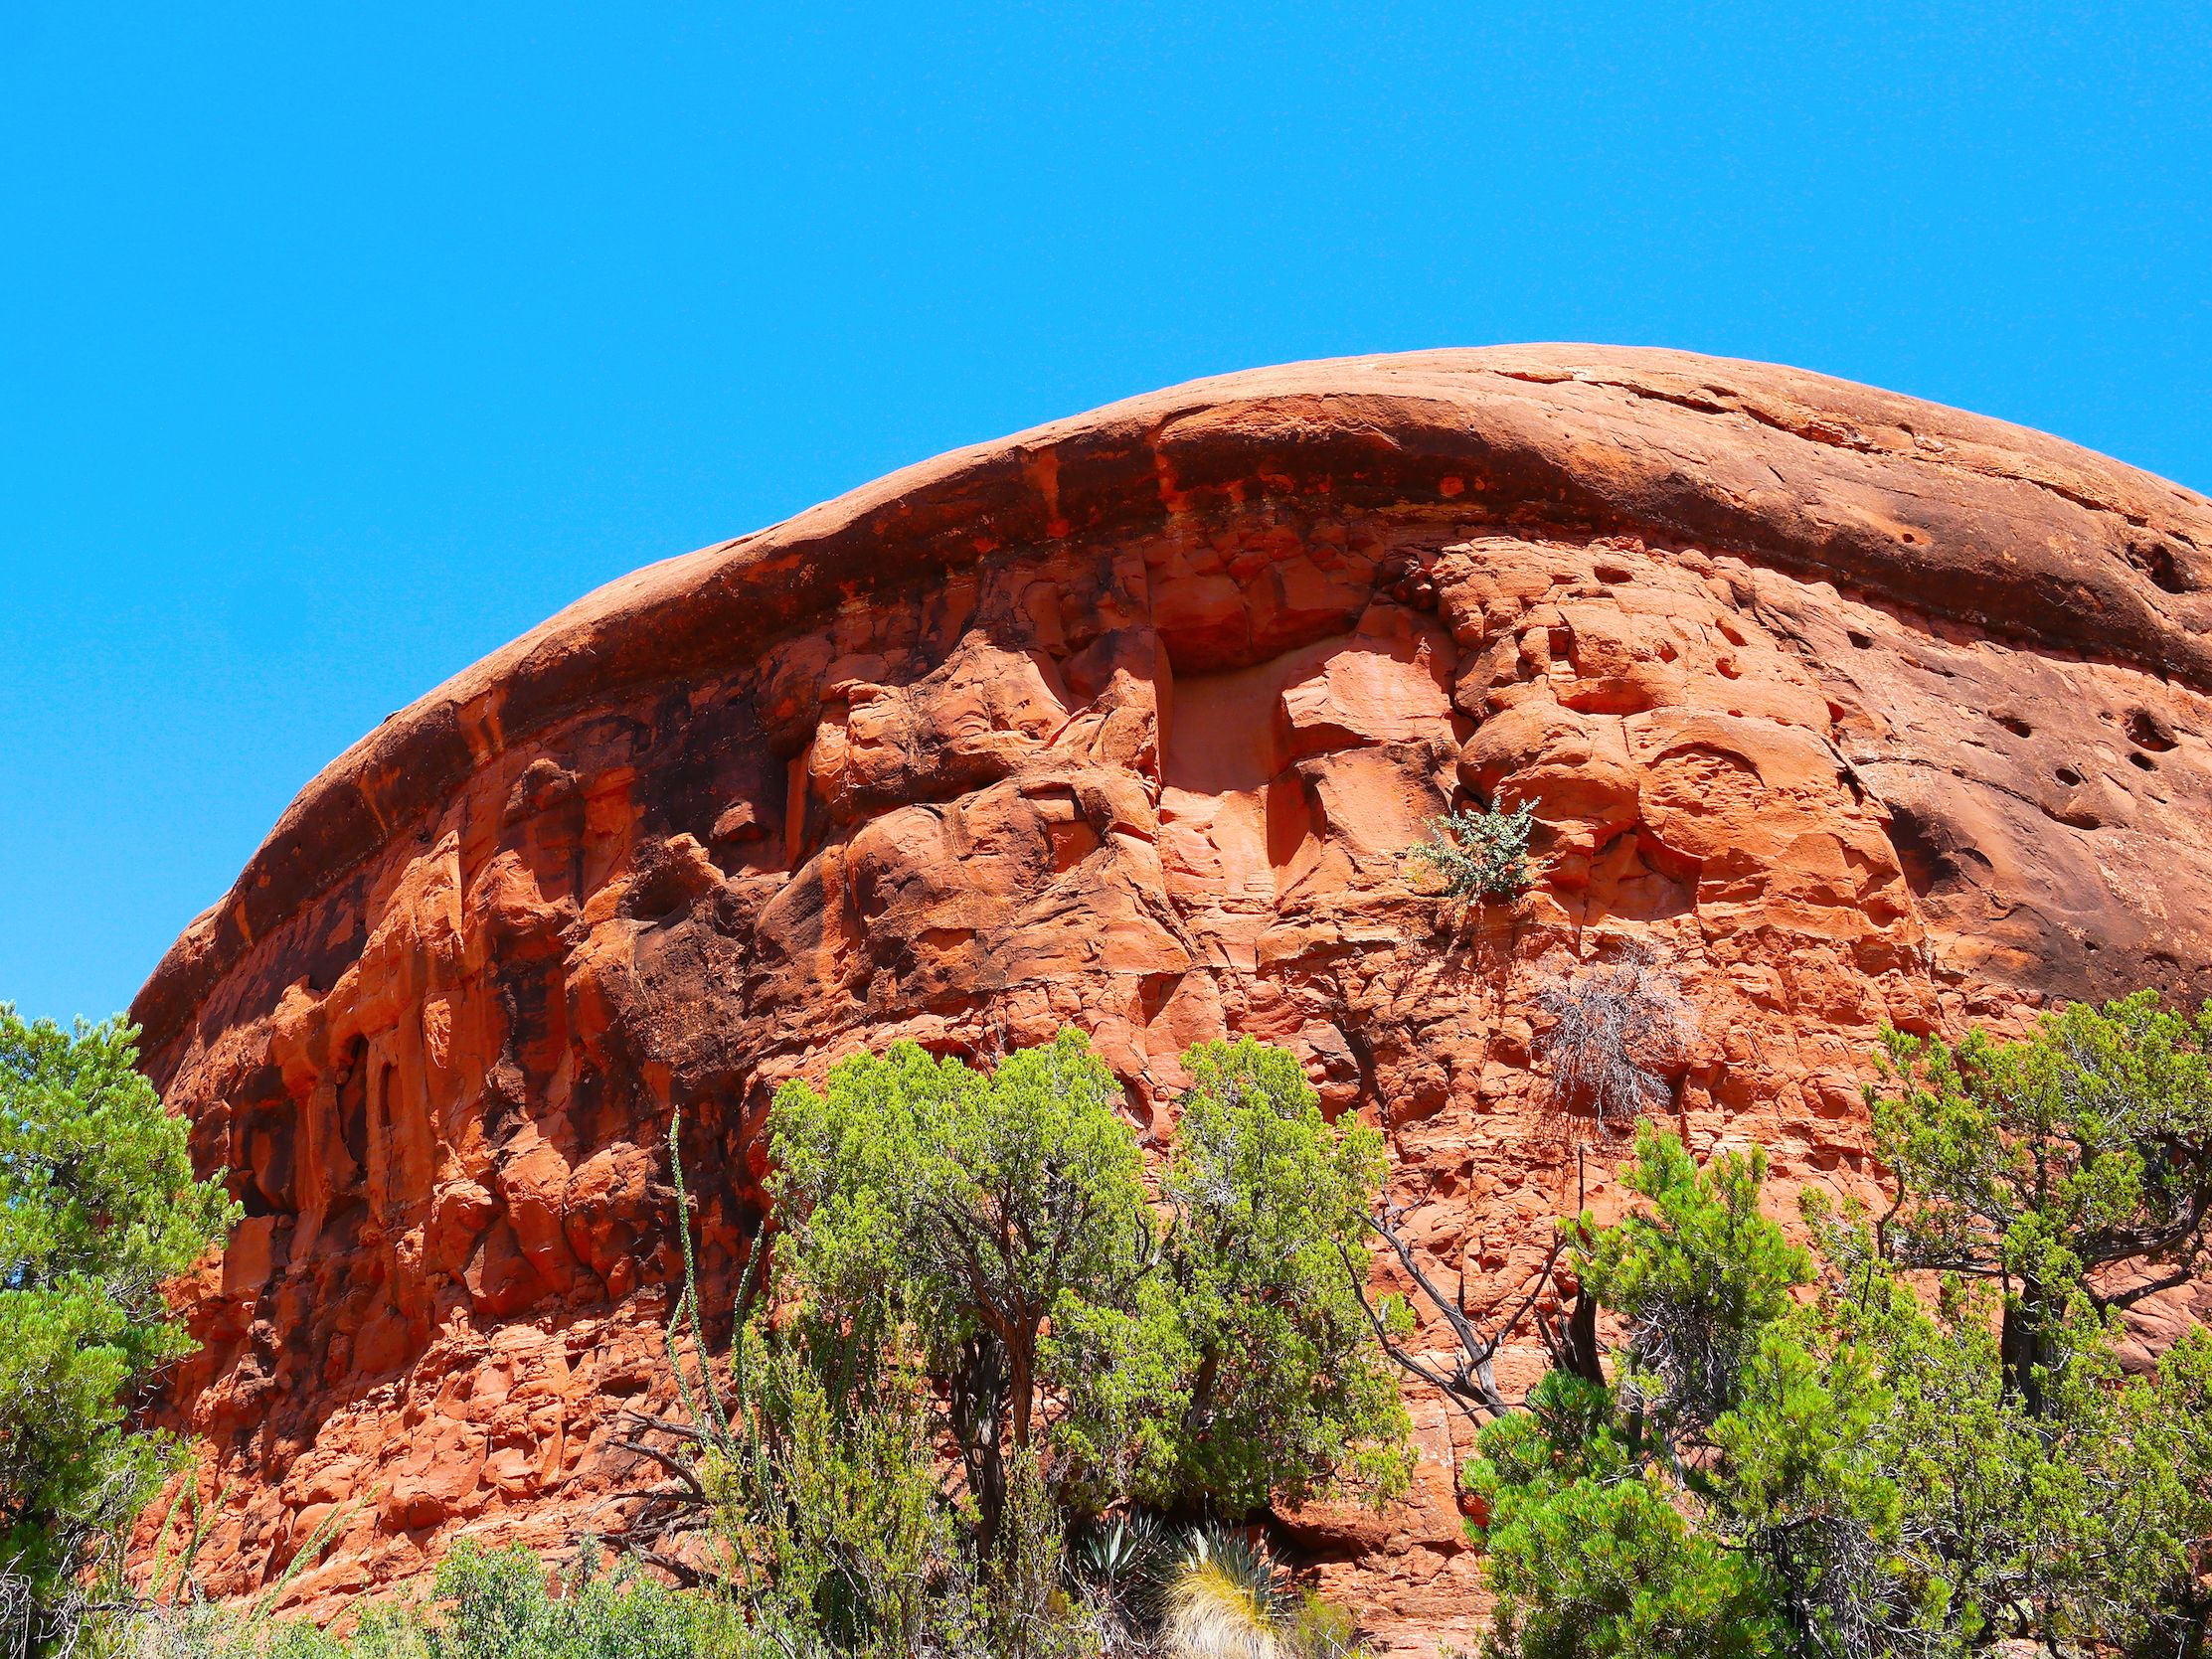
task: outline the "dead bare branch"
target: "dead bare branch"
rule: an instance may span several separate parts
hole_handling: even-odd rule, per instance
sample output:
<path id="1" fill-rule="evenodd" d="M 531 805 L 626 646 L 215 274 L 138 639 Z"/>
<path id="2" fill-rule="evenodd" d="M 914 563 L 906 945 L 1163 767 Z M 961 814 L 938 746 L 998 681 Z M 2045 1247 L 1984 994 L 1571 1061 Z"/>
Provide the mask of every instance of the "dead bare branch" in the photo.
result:
<path id="1" fill-rule="evenodd" d="M 1561 1112 L 1587 1111 L 1603 1136 L 1616 1132 L 1642 1114 L 1671 1104 L 1673 1090 L 1664 1073 L 1685 1060 L 1698 1031 L 1678 978 L 1640 941 L 1630 941 L 1610 963 L 1587 965 L 1571 978 L 1559 977 L 1537 989 L 1533 1002 L 1555 1022 L 1537 1041 L 1537 1055 L 1549 1064 L 1552 1104 Z"/>

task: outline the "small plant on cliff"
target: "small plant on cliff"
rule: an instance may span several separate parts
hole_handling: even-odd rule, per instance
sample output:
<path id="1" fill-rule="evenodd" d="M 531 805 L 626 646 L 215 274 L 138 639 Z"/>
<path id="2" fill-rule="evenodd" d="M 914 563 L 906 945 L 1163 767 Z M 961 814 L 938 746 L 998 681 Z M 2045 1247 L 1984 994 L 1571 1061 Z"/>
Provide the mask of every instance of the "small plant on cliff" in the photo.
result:
<path id="1" fill-rule="evenodd" d="M 0 1004 L 0 1572 L 28 1581 L 40 1627 L 58 1618 L 69 1587 L 146 1499 L 154 1482 L 181 1456 L 173 1440 L 132 1430 L 127 1415 L 137 1392 L 161 1367 L 196 1346 L 162 1300 L 161 1287 L 226 1236 L 238 1213 L 218 1180 L 195 1181 L 182 1121 L 166 1115 L 152 1086 L 135 1069 L 134 1030 L 117 1020 L 64 1030 L 50 1021 L 26 1022 Z"/>
<path id="2" fill-rule="evenodd" d="M 1535 823 L 1532 801 L 1506 812 L 1493 806 L 1453 811 L 1429 820 L 1430 840 L 1407 849 L 1407 859 L 1426 868 L 1438 879 L 1440 896 L 1464 903 L 1488 899 L 1513 899 L 1528 889 L 1535 879 L 1527 852 Z"/>

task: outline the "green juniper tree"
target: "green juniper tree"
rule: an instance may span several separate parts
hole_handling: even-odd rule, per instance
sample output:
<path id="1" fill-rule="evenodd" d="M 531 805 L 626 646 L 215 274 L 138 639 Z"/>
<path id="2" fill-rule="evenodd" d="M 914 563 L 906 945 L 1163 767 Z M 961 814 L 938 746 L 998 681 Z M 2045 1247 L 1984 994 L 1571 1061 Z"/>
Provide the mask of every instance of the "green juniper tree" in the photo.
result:
<path id="1" fill-rule="evenodd" d="M 1817 1265 L 1757 1209 L 1761 1160 L 1729 1154 L 1698 1170 L 1666 1131 L 1645 1127 L 1628 1181 L 1649 1208 L 1595 1236 L 1573 1264 L 1625 1331 L 1602 1384 L 1554 1371 L 1517 1412 L 1485 1427 L 1468 1480 L 1488 1503 L 1489 1576 L 1499 1601 L 1491 1649 L 1501 1655 L 1670 1655 L 1704 1651 L 1853 1656 L 1964 1655 L 2006 1638 L 2033 1639 L 2051 1653 L 2200 1654 L 2208 1604 L 2198 1584 L 2212 1531 L 2212 1337 L 2193 1331 L 2145 1379 L 2121 1376 L 2111 1330 L 2081 1326 L 2031 1409 L 2003 1362 L 2000 1301 L 1977 1283 L 1953 1276 L 1931 1308 L 1881 1250 L 1872 1226 L 1810 1206 L 1823 1248 Z"/>
<path id="2" fill-rule="evenodd" d="M 1153 1242 L 1137 1145 L 1113 1107 L 1119 1087 L 1080 1038 L 1069 1033 L 1053 1044 L 1015 1054 L 988 1075 L 907 1045 L 840 1063 L 820 1093 L 801 1081 L 779 1090 L 771 1110 L 776 1203 L 786 1225 L 784 1255 L 820 1307 L 870 1310 L 870 1341 L 887 1346 L 902 1328 L 921 1344 L 927 1370 L 947 1385 L 950 1422 L 987 1539 L 996 1539 L 1010 1456 L 1028 1456 L 1036 1441 L 1041 1396 L 1064 1433 L 1094 1447 L 1106 1441 L 1121 1392 L 1143 1386 L 1157 1368 L 1139 1329 L 1138 1289 L 1149 1268 Z M 1068 1345 L 1048 1338 L 1071 1329 L 1128 1365 L 1115 1375 L 1069 1362 Z"/>
<path id="3" fill-rule="evenodd" d="M 2185 1282 L 2206 1264 L 2209 1023 L 2136 998 L 2056 1012 L 2017 1044 L 1972 1034 L 1955 1047 L 1887 1034 L 1884 1080 L 1869 1095 L 1894 1191 L 1885 1212 L 1802 1200 L 1816 1251 L 1798 1249 L 1759 1207 L 1764 1157 L 1724 1152 L 1700 1169 L 1668 1132 L 1644 1125 L 1625 1182 L 1644 1204 L 1616 1227 L 1572 1224 L 1567 1262 L 1621 1336 L 1599 1377 L 1554 1371 L 1517 1412 L 1486 1426 L 1468 1479 L 1486 1501 L 1497 1655 L 1664 1655 L 1702 1651 L 1935 1658 L 2027 1639 L 2051 1654 L 2202 1656 L 2212 1599 L 2212 1334 L 2193 1328 L 2144 1377 L 2119 1366 L 2120 1312 L 2156 1288 Z"/>
<path id="4" fill-rule="evenodd" d="M 2203 1383 L 2212 1339 L 2196 1328 L 2146 1378 L 2124 1378 L 2116 1354 L 2126 1308 L 2202 1274 L 2212 1256 L 2212 1008 L 2182 1015 L 2144 992 L 2101 1006 L 2076 1003 L 2044 1017 L 2024 1040 L 2006 1043 L 1974 1031 L 1955 1046 L 1886 1032 L 1881 1082 L 1868 1090 L 1878 1149 L 1894 1181 L 1890 1205 L 1873 1219 L 1854 1207 L 1833 1218 L 1815 1196 L 1807 1210 L 1834 1267 L 1831 1292 L 1839 1333 L 1880 1354 L 1894 1404 L 1869 1434 L 1868 1455 L 1895 1471 L 1918 1576 L 1949 1601 L 1954 1627 L 2062 1645 L 2101 1642 L 2124 1651 L 2200 1653 L 2212 1604 L 2199 1586 L 2212 1545 L 2212 1425 Z M 1932 1313 L 1899 1277 L 1934 1272 L 1942 1290 Z"/>
<path id="5" fill-rule="evenodd" d="M 1366 1311 L 1341 1266 L 1340 1248 L 1359 1238 L 1383 1180 L 1385 1159 L 1380 1133 L 1351 1117 L 1330 1126 L 1295 1057 L 1250 1040 L 1201 1046 L 1183 1057 L 1194 1081 L 1181 1103 L 1173 1151 L 1160 1186 L 1169 1211 L 1160 1254 L 1185 1367 L 1175 1392 L 1174 1453 L 1167 1493 L 1241 1515 L 1278 1497 L 1299 1500 L 1346 1464 L 1372 1490 L 1401 1491 L 1410 1480 L 1410 1451 L 1397 1385 L 1375 1348 Z"/>
<path id="6" fill-rule="evenodd" d="M 840 1063 L 821 1090 L 796 1082 L 778 1093 L 771 1112 L 781 1270 L 813 1306 L 838 1310 L 840 1341 L 860 1336 L 881 1352 L 907 1343 L 941 1393 L 986 1546 L 995 1544 L 1011 1465 L 1050 1450 L 1055 1484 L 1072 1502 L 1120 1497 L 1245 1514 L 1277 1494 L 1303 1496 L 1347 1475 L 1376 1491 L 1401 1491 L 1409 1477 L 1403 1411 L 1338 1262 L 1380 1185 L 1382 1152 L 1372 1129 L 1326 1122 L 1294 1060 L 1254 1043 L 1203 1046 L 1184 1057 L 1194 1079 L 1154 1202 L 1113 1075 L 1072 1031 L 985 1074 L 907 1045 Z"/>
<path id="7" fill-rule="evenodd" d="M 1785 1650 L 1785 1627 L 1772 1582 L 1756 1557 L 1701 1523 L 1713 1424 L 1737 1403 L 1741 1370 L 1764 1334 L 1791 1305 L 1791 1291 L 1810 1277 L 1810 1264 L 1757 1209 L 1765 1155 L 1727 1155 L 1698 1170 L 1674 1136 L 1645 1123 L 1623 1183 L 1649 1207 L 1603 1231 L 1584 1218 L 1570 1260 L 1584 1290 L 1627 1326 L 1609 1383 L 1554 1370 L 1531 1395 L 1528 1412 L 1505 1415 L 1482 1429 L 1467 1481 L 1489 1506 L 1483 1535 L 1497 1610 L 1490 1651 L 1532 1659 L 1604 1655 L 1655 1659 L 1711 1653 L 1751 1656 Z"/>
<path id="8" fill-rule="evenodd" d="M 1493 1421 L 1478 1437 L 1482 1455 L 1469 1472 L 1470 1483 L 1486 1505 L 1486 1522 L 1478 1531 L 1487 1551 L 1485 1575 L 1496 1601 L 1486 1653 L 1533 1659 L 1575 1659 L 1603 1655 L 1630 1659 L 1742 1659 L 1787 1651 L 1787 1633 L 1760 1566 L 1685 1515 L 1687 1495 L 1642 1454 L 1633 1434 L 1623 1430 L 1608 1390 L 1555 1370 L 1531 1393 L 1527 1410 Z"/>
<path id="9" fill-rule="evenodd" d="M 2103 1006 L 2076 1003 L 2044 1019 L 2026 1041 L 2005 1044 L 1976 1031 L 1957 1045 L 1887 1032 L 1881 1083 L 1868 1087 L 1879 1152 L 1895 1180 L 1895 1200 L 1877 1225 L 1883 1253 L 1898 1263 L 1992 1282 L 2002 1294 L 2002 1359 L 2007 1382 L 2037 1415 L 2071 1349 L 2110 1314 L 2201 1273 L 2212 1245 L 2212 1005 L 2192 1016 L 2165 1011 L 2148 991 Z"/>
<path id="10" fill-rule="evenodd" d="M 131 1516 L 178 1454 L 167 1437 L 132 1431 L 127 1415 L 135 1392 L 159 1367 L 195 1346 L 163 1301 L 160 1287 L 224 1238 L 238 1213 L 217 1180 L 195 1181 L 182 1122 L 165 1114 L 153 1087 L 135 1069 L 134 1030 L 118 1020 L 65 1030 L 50 1021 L 27 1022 L 0 1004 L 0 1573 L 18 1576 L 49 1601 L 86 1565 L 87 1555 Z"/>

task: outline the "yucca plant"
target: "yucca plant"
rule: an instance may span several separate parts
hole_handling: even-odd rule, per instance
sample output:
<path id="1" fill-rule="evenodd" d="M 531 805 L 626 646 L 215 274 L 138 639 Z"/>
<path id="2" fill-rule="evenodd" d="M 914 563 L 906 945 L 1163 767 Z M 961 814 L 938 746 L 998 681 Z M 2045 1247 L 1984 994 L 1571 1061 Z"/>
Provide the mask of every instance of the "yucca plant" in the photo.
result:
<path id="1" fill-rule="evenodd" d="M 1157 1583 L 1165 1568 L 1176 1558 L 1175 1540 L 1169 1529 L 1149 1511 L 1135 1510 L 1106 1519 L 1075 1533 L 1070 1542 L 1070 1569 L 1085 1584 L 1116 1593 L 1128 1593 Z"/>
<path id="2" fill-rule="evenodd" d="M 1179 1557 L 1173 1532 L 1150 1512 L 1135 1510 L 1097 1522 L 1072 1534 L 1068 1545 L 1067 1570 L 1074 1590 L 1093 1608 L 1107 1652 L 1140 1652 L 1147 1646 L 1143 1637 L 1157 1618 L 1163 1577 Z"/>
<path id="3" fill-rule="evenodd" d="M 1205 1528 L 1192 1532 L 1166 1582 L 1159 1647 L 1173 1659 L 1289 1659 L 1296 1651 L 1291 1623 L 1298 1601 L 1282 1570 L 1263 1544 L 1229 1531 Z"/>

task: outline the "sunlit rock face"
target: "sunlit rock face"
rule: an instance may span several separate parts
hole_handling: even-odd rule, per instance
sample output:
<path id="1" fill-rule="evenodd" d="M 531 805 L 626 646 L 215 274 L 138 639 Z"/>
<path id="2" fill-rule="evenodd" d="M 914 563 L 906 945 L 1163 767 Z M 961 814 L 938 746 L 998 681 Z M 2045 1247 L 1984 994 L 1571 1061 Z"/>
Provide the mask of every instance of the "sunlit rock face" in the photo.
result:
<path id="1" fill-rule="evenodd" d="M 1153 1136 L 1173 1109 L 1188 1044 L 1245 1032 L 1295 1050 L 1327 1104 L 1384 1126 L 1409 1237 L 1470 1310 L 1521 1291 L 1580 1185 L 1607 1210 L 1619 1151 L 1550 1105 L 1530 1015 L 1544 980 L 1641 940 L 1679 975 L 1699 1020 L 1673 1108 L 1695 1146 L 1765 1141 L 1786 1184 L 1868 1179 L 1862 1084 L 1877 1028 L 2019 1022 L 2051 996 L 2212 988 L 2212 502 L 2038 433 L 1798 372 L 1660 352 L 1535 346 L 1300 365 L 1190 385 L 914 468 L 769 530 L 650 568 L 594 594 L 387 722 L 309 784 L 226 898 L 181 938 L 137 1000 L 148 1068 L 249 1211 L 226 1256 L 180 1290 L 204 1349 L 169 1380 L 156 1414 L 208 1437 L 201 1491 L 234 1490 L 201 1558 L 222 1594 L 268 1584 L 319 1524 L 351 1502 L 334 1551 L 288 1592 L 311 1610 L 418 1572 L 461 1533 L 555 1545 L 609 1519 L 602 1500 L 642 1478 L 617 1417 L 668 1394 L 658 1334 L 677 1261 L 666 1130 L 677 1109 L 711 1302 L 759 1218 L 765 1107 L 778 1082 L 899 1038 L 984 1060 L 1079 1025 L 1127 1082 L 1133 1122 Z M 1466 1426 L 1417 1396 L 1424 1472 L 1413 1502 L 1380 1517 L 1324 1511 L 1295 1518 L 1325 1582 L 1396 1642 L 1464 1635 L 1476 1576 L 1452 1493 Z M 1523 900 L 1456 918 L 1409 885 L 1402 855 L 1434 814 L 1467 798 L 1536 803 L 1543 879 Z"/>

